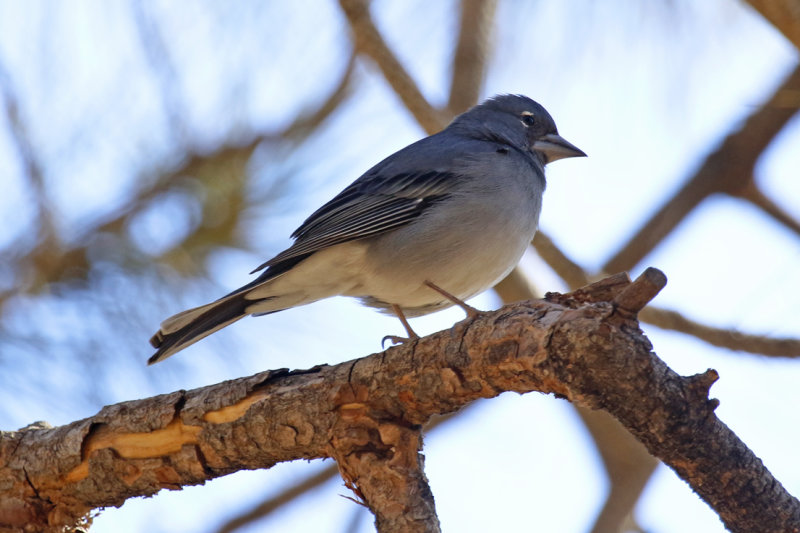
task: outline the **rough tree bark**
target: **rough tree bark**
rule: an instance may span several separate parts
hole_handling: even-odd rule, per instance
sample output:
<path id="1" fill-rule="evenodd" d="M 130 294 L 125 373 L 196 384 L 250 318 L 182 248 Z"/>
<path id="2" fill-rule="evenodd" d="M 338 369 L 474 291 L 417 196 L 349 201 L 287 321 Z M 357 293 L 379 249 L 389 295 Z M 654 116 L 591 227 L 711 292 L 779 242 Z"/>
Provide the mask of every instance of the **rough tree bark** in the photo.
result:
<path id="1" fill-rule="evenodd" d="M 281 461 L 333 457 L 347 484 L 374 513 L 380 532 L 439 531 L 439 524 L 420 458 L 421 426 L 434 414 L 452 412 L 479 398 L 494 397 L 505 391 L 552 393 L 583 406 L 608 411 L 691 486 L 711 506 L 731 531 L 800 531 L 800 505 L 767 470 L 762 463 L 713 413 L 718 402 L 708 399 L 708 390 L 717 377 L 713 370 L 685 378 L 673 373 L 651 350 L 650 343 L 639 329 L 635 315 L 664 285 L 665 277 L 652 268 L 632 283 L 623 275 L 616 275 L 566 295 L 550 294 L 543 300 L 518 303 L 458 323 L 450 329 L 384 352 L 333 366 L 324 365 L 303 371 L 276 370 L 206 387 L 108 406 L 93 417 L 56 428 L 36 426 L 0 435 L 0 527 L 4 531 L 58 531 L 88 522 L 92 509 L 121 505 L 128 498 L 193 484 L 242 469 L 267 468 Z"/>

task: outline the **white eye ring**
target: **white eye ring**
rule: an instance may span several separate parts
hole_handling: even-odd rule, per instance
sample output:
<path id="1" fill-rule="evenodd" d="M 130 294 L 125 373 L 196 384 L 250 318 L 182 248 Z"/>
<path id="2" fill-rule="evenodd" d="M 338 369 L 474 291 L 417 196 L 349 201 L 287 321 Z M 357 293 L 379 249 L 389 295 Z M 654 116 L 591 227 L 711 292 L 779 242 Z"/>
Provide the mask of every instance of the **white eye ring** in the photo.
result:
<path id="1" fill-rule="evenodd" d="M 523 111 L 521 114 L 522 118 L 522 123 L 527 127 L 529 127 L 535 125 L 536 121 L 536 119 L 532 112 L 527 111 Z"/>

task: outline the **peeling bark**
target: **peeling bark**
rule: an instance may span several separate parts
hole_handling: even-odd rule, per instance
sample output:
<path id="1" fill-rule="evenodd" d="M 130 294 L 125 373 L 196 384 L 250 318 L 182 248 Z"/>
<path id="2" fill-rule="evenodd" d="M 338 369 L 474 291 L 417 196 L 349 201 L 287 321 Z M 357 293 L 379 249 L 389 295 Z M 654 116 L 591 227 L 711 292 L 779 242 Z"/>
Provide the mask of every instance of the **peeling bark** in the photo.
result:
<path id="1" fill-rule="evenodd" d="M 708 399 L 708 390 L 717 377 L 713 369 L 687 378 L 673 373 L 651 350 L 651 345 L 639 329 L 634 315 L 666 283 L 662 273 L 651 269 L 633 283 L 620 274 L 565 295 L 550 294 L 543 300 L 519 303 L 457 323 L 451 329 L 354 361 L 302 371 L 277 370 L 201 388 L 108 406 L 93 417 L 56 428 L 30 427 L 0 436 L 0 526 L 10 531 L 53 531 L 86 523 L 91 509 L 120 505 L 128 498 L 194 484 L 242 469 L 268 468 L 281 461 L 333 457 L 346 482 L 375 514 L 379 531 L 439 531 L 432 498 L 422 468 L 420 427 L 433 415 L 452 412 L 477 399 L 493 397 L 505 391 L 554 393 L 584 407 L 606 410 L 691 485 L 733 531 L 800 531 L 800 504 L 775 480 L 756 456 L 713 414 L 717 401 Z"/>

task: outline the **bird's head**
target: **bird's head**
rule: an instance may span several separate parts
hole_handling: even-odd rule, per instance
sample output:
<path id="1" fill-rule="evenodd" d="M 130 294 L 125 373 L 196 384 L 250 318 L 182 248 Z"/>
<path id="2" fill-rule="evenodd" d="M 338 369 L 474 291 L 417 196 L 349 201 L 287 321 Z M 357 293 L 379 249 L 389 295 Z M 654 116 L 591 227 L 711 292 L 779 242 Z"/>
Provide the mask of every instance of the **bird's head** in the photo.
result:
<path id="1" fill-rule="evenodd" d="M 559 135 L 552 117 L 541 105 L 526 96 L 506 94 L 493 97 L 456 118 L 453 124 L 458 127 L 475 128 L 479 136 L 512 145 L 516 148 L 531 152 L 543 165 L 563 158 L 587 156 L 584 152 Z"/>

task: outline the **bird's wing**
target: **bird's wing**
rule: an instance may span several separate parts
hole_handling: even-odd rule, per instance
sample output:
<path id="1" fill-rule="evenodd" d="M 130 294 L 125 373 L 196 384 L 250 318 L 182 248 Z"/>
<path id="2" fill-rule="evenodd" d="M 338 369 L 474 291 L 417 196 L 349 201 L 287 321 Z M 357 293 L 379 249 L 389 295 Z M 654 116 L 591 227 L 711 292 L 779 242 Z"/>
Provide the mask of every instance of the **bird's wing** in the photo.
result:
<path id="1" fill-rule="evenodd" d="M 374 169 L 352 184 L 310 216 L 291 236 L 297 240 L 291 247 L 258 267 L 254 272 L 299 258 L 333 245 L 376 235 L 409 223 L 418 217 L 433 203 L 447 196 L 448 182 L 459 178 L 454 173 L 445 171 L 423 171 L 386 174 Z"/>

